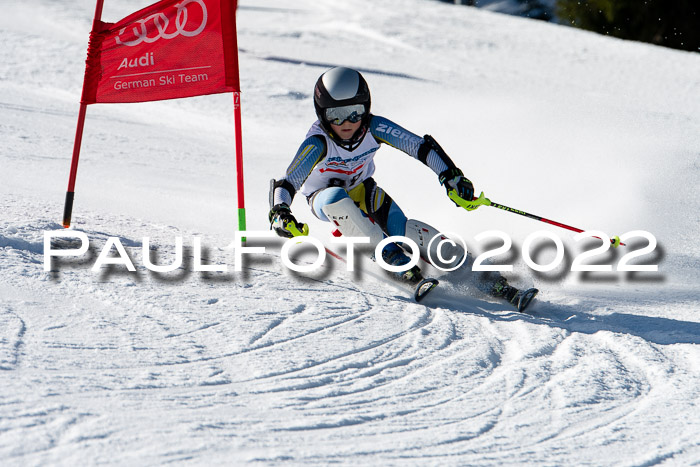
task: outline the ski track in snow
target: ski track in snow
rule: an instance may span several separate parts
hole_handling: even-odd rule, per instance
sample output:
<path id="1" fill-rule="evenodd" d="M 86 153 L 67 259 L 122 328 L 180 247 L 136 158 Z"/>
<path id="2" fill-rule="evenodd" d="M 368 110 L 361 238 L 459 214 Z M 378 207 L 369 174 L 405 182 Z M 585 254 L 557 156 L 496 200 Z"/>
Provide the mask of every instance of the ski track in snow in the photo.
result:
<path id="1" fill-rule="evenodd" d="M 54 459 L 69 462 L 77 451 L 99 460 L 107 448 L 121 461 L 176 462 L 205 458 L 263 462 L 386 462 L 491 463 L 539 461 L 569 462 L 579 455 L 560 451 L 564 445 L 594 446 L 616 462 L 625 462 L 635 453 L 620 450 L 628 434 L 655 436 L 684 422 L 698 397 L 697 364 L 700 324 L 676 322 L 654 326 L 655 318 L 636 316 L 638 325 L 587 313 L 584 308 L 539 302 L 531 315 L 520 314 L 478 297 L 466 297 L 463 305 L 451 290 L 433 292 L 439 305 L 423 306 L 387 291 L 382 283 L 344 283 L 345 272 L 336 270 L 323 279 L 301 279 L 284 272 L 273 249 L 269 254 L 272 264 L 251 266 L 243 278 L 207 273 L 150 273 L 141 265 L 135 273 L 94 274 L 85 261 L 61 260 L 50 274 L 43 273 L 42 234 L 50 222 L 2 228 L 3 265 L 13 271 L 32 263 L 34 268 L 21 274 L 4 274 L 0 371 L 22 375 L 6 383 L 1 431 L 32 442 L 1 444 L 4 457 L 32 462 Z M 640 459 L 653 464 L 686 453 L 695 442 L 695 425 L 685 423 L 686 429 L 655 449 L 656 457 Z M 158 261 L 164 264 L 174 257 L 174 247 L 166 244 L 174 228 L 153 226 Z M 85 230 L 97 249 L 106 241 L 110 227 L 93 218 Z M 136 265 L 142 252 L 138 238 L 121 238 Z M 31 300 L 21 299 L 26 282 L 45 282 Z M 232 251 L 218 248 L 216 263 L 233 265 Z M 275 281 L 280 294 L 270 296 L 269 281 Z M 32 209 L 31 204 L 18 202 L 9 209 Z M 187 435 L 186 447 L 172 440 Z M 126 441 L 132 448 L 123 451 L 117 446 Z M 138 424 L 142 432 L 134 434 L 131 425 Z"/>
<path id="2" fill-rule="evenodd" d="M 83 70 L 87 32 L 94 6 L 85 0 L 45 1 L 33 27 L 30 6 L 11 0 L 0 26 L 4 68 L 0 81 L 0 380 L 0 457 L 3 465 L 186 464 L 515 465 L 696 465 L 700 463 L 700 338 L 697 231 L 697 127 L 700 108 L 687 97 L 699 90 L 700 59 L 694 55 L 618 41 L 551 25 L 425 1 L 349 4 L 303 0 L 293 6 L 274 0 L 241 4 L 238 14 L 242 82 L 246 83 L 244 122 L 249 228 L 267 230 L 267 181 L 283 171 L 311 121 L 310 86 L 325 68 L 341 63 L 362 69 L 371 84 L 375 109 L 416 131 L 431 131 L 452 154 L 483 154 L 483 159 L 461 160 L 479 186 L 491 186 L 504 201 L 528 202 L 564 221 L 576 212 L 584 225 L 651 230 L 660 240 L 660 275 L 572 281 L 535 279 L 542 292 L 527 315 L 477 293 L 459 276 L 448 278 L 420 305 L 369 265 L 355 275 L 328 259 L 325 269 L 306 278 L 284 269 L 275 247 L 247 261 L 242 272 L 233 272 L 234 255 L 230 248 L 234 200 L 230 98 L 209 97 L 154 104 L 90 107 L 74 207 L 74 227 L 90 237 L 90 252 L 78 259 L 54 259 L 51 272 L 43 272 L 44 231 L 58 230 Z M 460 219 L 431 175 L 419 200 L 404 180 L 427 178 L 419 166 L 404 165 L 398 181 L 386 174 L 393 155 L 383 148 L 376 175 L 404 208 L 449 231 L 471 233 L 493 227 L 512 233 L 516 244 L 532 230 L 532 222 L 482 210 Z M 117 265 L 90 271 L 109 236 L 119 238 L 138 270 L 132 273 Z M 167 265 L 175 259 L 174 237 L 184 237 L 184 264 L 173 273 L 151 273 L 142 264 L 143 237 L 150 237 L 152 260 Z M 192 237 L 202 236 L 208 261 L 229 266 L 229 273 L 193 272 Z M 493 175 L 489 161 L 498 156 L 528 182 L 526 191 Z M 106 5 L 104 17 L 113 20 L 146 4 L 133 0 Z M 318 233 L 325 229 L 295 200 L 294 211 Z M 685 204 L 662 205 L 658 198 L 671 185 Z M 425 115 L 415 110 L 429 105 L 446 111 Z M 54 245 L 75 248 L 75 241 L 59 240 Z M 318 46 L 330 39 L 338 51 Z M 547 128 L 549 138 L 529 138 Z M 278 124 L 270 137 L 270 113 Z M 613 175 L 619 164 L 627 178 Z"/>

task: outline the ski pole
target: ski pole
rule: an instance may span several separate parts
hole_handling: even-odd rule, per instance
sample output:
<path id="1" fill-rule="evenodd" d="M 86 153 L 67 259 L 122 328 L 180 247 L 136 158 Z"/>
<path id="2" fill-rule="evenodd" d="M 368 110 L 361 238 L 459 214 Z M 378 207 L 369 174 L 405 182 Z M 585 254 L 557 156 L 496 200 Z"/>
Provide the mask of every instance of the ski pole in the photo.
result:
<path id="1" fill-rule="evenodd" d="M 565 224 L 523 211 L 490 201 L 489 199 L 484 197 L 483 191 L 478 198 L 474 198 L 470 203 L 458 197 L 456 190 L 450 190 L 449 197 L 460 206 L 470 211 L 475 209 L 482 205 L 490 206 L 536 220 L 542 222 L 579 233 L 584 232 L 584 230 Z M 613 238 L 609 239 L 612 246 L 616 248 L 621 245 L 625 247 L 625 243 L 621 243 L 619 236 L 614 236 Z"/>

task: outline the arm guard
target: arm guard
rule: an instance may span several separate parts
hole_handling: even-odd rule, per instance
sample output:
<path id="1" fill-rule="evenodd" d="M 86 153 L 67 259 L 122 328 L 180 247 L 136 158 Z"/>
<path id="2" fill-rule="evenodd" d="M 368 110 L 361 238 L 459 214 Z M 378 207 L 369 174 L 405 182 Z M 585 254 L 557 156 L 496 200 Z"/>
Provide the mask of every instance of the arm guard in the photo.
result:
<path id="1" fill-rule="evenodd" d="M 270 189 L 269 200 L 270 208 L 282 204 L 290 206 L 296 193 L 295 187 L 285 179 L 279 180 L 272 179 L 270 183 Z"/>
<path id="2" fill-rule="evenodd" d="M 441 178 L 443 178 L 443 174 L 457 172 L 461 175 L 461 172 L 443 149 L 432 136 L 426 134 L 423 139 L 423 142 L 419 148 L 418 153 L 418 160 L 427 165 Z"/>

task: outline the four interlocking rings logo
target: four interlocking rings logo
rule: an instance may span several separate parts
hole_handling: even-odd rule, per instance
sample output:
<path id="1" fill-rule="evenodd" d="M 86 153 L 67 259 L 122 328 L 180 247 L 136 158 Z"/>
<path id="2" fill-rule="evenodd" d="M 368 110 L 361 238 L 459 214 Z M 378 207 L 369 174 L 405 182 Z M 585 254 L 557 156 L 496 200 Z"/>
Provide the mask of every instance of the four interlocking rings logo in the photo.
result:
<path id="1" fill-rule="evenodd" d="M 207 22 L 207 10 L 203 0 L 186 0 L 173 6 L 177 9 L 174 32 L 166 32 L 169 25 L 169 18 L 162 12 L 154 14 L 144 19 L 138 20 L 139 26 L 133 26 L 133 35 L 137 38 L 134 40 L 126 41 L 122 41 L 120 37 L 125 32 L 126 28 L 121 29 L 116 39 L 116 43 L 120 45 L 135 46 L 143 42 L 152 43 L 161 38 L 168 39 L 172 39 L 180 35 L 188 37 L 198 36 L 204 29 Z M 200 25 L 194 30 L 187 30 L 186 26 L 188 22 L 188 11 L 187 6 L 192 3 L 196 3 L 202 8 L 202 20 Z M 148 32 L 154 28 L 147 28 L 147 24 L 151 19 L 157 30 L 157 34 L 149 37 Z"/>

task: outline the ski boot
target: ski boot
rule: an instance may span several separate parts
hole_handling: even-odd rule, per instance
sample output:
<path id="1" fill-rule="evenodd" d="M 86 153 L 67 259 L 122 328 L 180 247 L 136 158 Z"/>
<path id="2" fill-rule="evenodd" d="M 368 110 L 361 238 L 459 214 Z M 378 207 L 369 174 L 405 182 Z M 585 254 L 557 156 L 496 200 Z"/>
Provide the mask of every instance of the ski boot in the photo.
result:
<path id="1" fill-rule="evenodd" d="M 389 243 L 382 251 L 382 258 L 384 262 L 391 266 L 402 266 L 407 264 L 410 262 L 410 258 L 405 254 L 402 248 L 395 243 Z M 419 266 L 414 266 L 406 271 L 390 272 L 393 277 L 400 281 L 414 284 L 420 282 L 423 278 Z"/>
<path id="2" fill-rule="evenodd" d="M 540 290 L 534 288 L 530 288 L 522 291 L 508 284 L 507 280 L 502 277 L 493 285 L 491 292 L 493 296 L 504 299 L 516 307 L 519 312 L 523 312 Z"/>
<path id="3" fill-rule="evenodd" d="M 401 282 L 407 283 L 414 287 L 414 297 L 417 302 L 421 301 L 424 297 L 438 285 L 438 280 L 430 278 L 424 278 L 418 265 L 413 267 L 405 271 L 389 272 L 394 278 Z M 402 266 L 410 263 L 410 258 L 406 255 L 401 247 L 394 243 L 390 243 L 382 250 L 382 258 L 387 265 L 396 266 Z"/>

